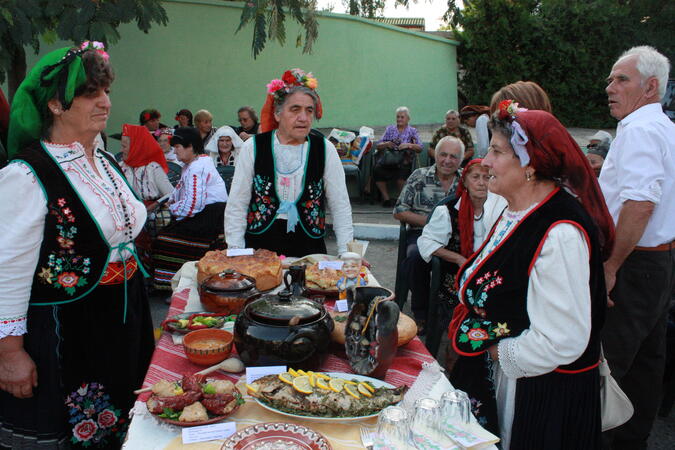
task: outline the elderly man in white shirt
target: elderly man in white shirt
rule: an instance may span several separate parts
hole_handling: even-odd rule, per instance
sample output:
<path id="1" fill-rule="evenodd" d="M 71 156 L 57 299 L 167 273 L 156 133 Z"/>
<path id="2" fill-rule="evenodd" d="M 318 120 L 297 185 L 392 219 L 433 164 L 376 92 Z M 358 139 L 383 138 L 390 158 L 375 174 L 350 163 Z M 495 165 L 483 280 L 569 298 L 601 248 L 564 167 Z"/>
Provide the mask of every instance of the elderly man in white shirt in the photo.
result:
<path id="1" fill-rule="evenodd" d="M 675 126 L 662 111 L 659 101 L 664 94 L 670 66 L 668 59 L 649 46 L 628 49 L 615 63 L 608 78 L 607 93 L 611 115 L 620 121 L 599 179 L 610 212 L 616 224 L 616 241 L 611 256 L 604 264 L 609 308 L 603 332 L 603 343 L 606 355 L 614 376 L 633 403 L 635 413 L 629 422 L 611 432 L 608 438 L 613 448 L 645 448 L 659 404 L 665 359 L 665 341 L 668 310 L 675 283 L 675 156 Z"/>

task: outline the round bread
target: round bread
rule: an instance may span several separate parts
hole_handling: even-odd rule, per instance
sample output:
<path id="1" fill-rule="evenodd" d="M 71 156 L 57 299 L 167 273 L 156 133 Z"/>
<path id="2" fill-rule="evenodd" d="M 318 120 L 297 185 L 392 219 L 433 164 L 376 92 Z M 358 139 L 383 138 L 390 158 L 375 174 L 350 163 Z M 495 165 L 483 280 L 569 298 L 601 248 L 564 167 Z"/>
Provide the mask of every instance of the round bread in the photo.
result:
<path id="1" fill-rule="evenodd" d="M 226 250 L 218 251 L 209 251 L 201 258 L 197 264 L 197 281 L 199 285 L 208 277 L 219 273 L 227 269 L 231 269 L 248 276 L 255 278 L 256 282 L 256 286 L 259 291 L 264 291 L 275 288 L 281 284 L 282 280 L 282 273 L 281 260 L 275 252 L 263 249 L 257 249 L 253 255 L 228 257 Z"/>
<path id="2" fill-rule="evenodd" d="M 401 346 L 406 344 L 412 340 L 417 334 L 417 327 L 413 319 L 403 313 L 400 313 L 397 325 L 398 333 L 398 339 L 397 346 Z M 348 312 L 339 312 L 332 310 L 329 312 L 333 319 L 335 325 L 330 337 L 333 341 L 343 346 L 345 342 L 345 329 Z M 344 321 L 340 319 L 344 317 Z"/>

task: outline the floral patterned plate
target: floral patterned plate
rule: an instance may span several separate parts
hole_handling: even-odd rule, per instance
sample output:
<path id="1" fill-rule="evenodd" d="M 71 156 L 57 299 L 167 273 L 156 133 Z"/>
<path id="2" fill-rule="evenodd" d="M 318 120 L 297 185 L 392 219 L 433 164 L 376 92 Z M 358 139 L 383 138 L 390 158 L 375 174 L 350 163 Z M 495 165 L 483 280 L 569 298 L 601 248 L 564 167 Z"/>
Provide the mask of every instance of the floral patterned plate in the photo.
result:
<path id="1" fill-rule="evenodd" d="M 224 444 L 220 450 L 331 450 L 332 448 L 327 439 L 319 433 L 309 428 L 302 425 L 287 423 L 263 423 L 248 427 L 232 435 Z"/>
<path id="2" fill-rule="evenodd" d="M 161 417 L 157 414 L 151 413 L 156 419 L 169 424 L 181 427 L 189 427 L 205 425 L 216 423 L 221 421 L 233 414 L 238 410 L 240 406 L 244 401 L 240 393 L 235 387 L 235 391 L 234 395 L 238 402 L 230 413 L 222 415 L 215 415 L 208 413 L 209 418 L 205 420 L 199 421 L 187 422 L 183 422 L 176 420 Z"/>

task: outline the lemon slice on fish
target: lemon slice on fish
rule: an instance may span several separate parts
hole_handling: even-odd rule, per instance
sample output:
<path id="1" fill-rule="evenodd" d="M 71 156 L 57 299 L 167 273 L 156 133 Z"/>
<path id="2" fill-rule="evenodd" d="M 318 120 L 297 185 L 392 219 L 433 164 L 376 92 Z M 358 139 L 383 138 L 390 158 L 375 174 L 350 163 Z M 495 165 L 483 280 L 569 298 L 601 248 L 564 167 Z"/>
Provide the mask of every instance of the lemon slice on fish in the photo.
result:
<path id="1" fill-rule="evenodd" d="M 294 377 L 300 376 L 299 375 L 294 369 L 290 368 L 288 369 L 288 373 L 289 373 Z"/>
<path id="2" fill-rule="evenodd" d="M 296 371 L 297 375 L 295 376 L 308 376 L 307 372 L 306 372 L 303 370 L 299 369 Z"/>
<path id="3" fill-rule="evenodd" d="M 370 398 L 373 394 L 371 393 L 369 389 L 365 383 L 359 383 L 358 386 L 358 392 L 366 397 Z"/>
<path id="4" fill-rule="evenodd" d="M 258 385 L 254 384 L 246 384 L 247 389 L 254 393 L 257 393 L 258 391 Z"/>
<path id="5" fill-rule="evenodd" d="M 333 378 L 329 380 L 329 388 L 335 392 L 341 392 L 343 389 L 345 385 L 345 380 L 337 378 Z"/>
<path id="6" fill-rule="evenodd" d="M 313 372 L 308 372 L 309 381 L 311 386 L 314 387 L 316 387 L 316 378 Z"/>
<path id="7" fill-rule="evenodd" d="M 293 375 L 291 373 L 287 372 L 283 372 L 278 375 L 278 378 L 285 383 L 292 385 L 293 385 L 294 379 Z"/>
<path id="8" fill-rule="evenodd" d="M 299 392 L 307 394 L 311 394 L 313 391 L 312 387 L 309 381 L 309 376 L 300 376 L 295 378 L 294 378 L 292 383 L 294 388 Z"/>
<path id="9" fill-rule="evenodd" d="M 316 378 L 316 386 L 322 389 L 327 390 L 331 390 L 330 386 L 329 385 L 326 381 L 325 379 L 320 378 Z"/>
<path id="10" fill-rule="evenodd" d="M 344 390 L 350 395 L 356 399 L 360 399 L 360 396 L 355 387 L 351 385 L 347 384 L 345 385 L 344 386 Z"/>
<path id="11" fill-rule="evenodd" d="M 370 384 L 366 382 L 360 382 L 358 387 L 363 386 L 371 393 L 373 393 L 375 392 L 375 388 Z"/>
<path id="12" fill-rule="evenodd" d="M 357 383 L 353 381 L 349 380 L 343 379 L 344 383 L 348 385 L 357 386 Z"/>
<path id="13" fill-rule="evenodd" d="M 315 377 L 323 379 L 327 381 L 331 379 L 331 377 L 323 373 L 314 373 Z"/>

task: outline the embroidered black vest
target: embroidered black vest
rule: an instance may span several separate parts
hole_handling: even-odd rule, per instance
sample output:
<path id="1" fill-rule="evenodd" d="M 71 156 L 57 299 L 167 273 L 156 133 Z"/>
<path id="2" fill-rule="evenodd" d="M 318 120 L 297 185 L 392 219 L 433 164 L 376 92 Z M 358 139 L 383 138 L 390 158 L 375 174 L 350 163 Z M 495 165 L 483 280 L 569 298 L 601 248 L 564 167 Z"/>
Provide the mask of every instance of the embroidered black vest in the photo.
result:
<path id="1" fill-rule="evenodd" d="M 469 311 L 461 323 L 453 339 L 453 347 L 463 356 L 475 356 L 481 354 L 489 347 L 504 338 L 518 336 L 531 325 L 527 311 L 527 296 L 529 275 L 550 229 L 561 222 L 569 223 L 580 228 L 587 237 L 590 250 L 590 283 L 592 328 L 589 343 L 585 351 L 577 361 L 555 370 L 562 372 L 580 370 L 594 365 L 598 362 L 600 341 L 599 333 L 602 327 L 606 302 L 604 275 L 597 229 L 579 202 L 563 189 L 555 191 L 541 204 L 530 212 L 517 224 L 511 235 L 501 242 L 488 258 L 483 260 L 464 283 L 460 295 Z M 474 254 L 459 271 L 458 278 L 471 265 L 494 232 L 494 228 L 479 251 Z"/>
<path id="2" fill-rule="evenodd" d="M 252 185 L 252 193 L 247 216 L 247 233 L 254 234 L 262 234 L 270 227 L 276 218 L 280 203 L 276 190 L 276 175 L 274 159 L 273 139 L 274 131 L 255 135 L 254 147 L 255 151 L 254 173 Z M 324 138 L 309 134 L 308 139 L 308 155 L 304 169 L 303 190 L 295 202 L 297 207 L 300 225 L 306 234 L 312 238 L 322 238 L 325 234 L 325 188 L 323 178 L 325 163 L 325 145 Z"/>
<path id="3" fill-rule="evenodd" d="M 107 267 L 111 249 L 100 228 L 62 170 L 60 166 L 53 158 L 38 142 L 15 155 L 13 160 L 22 162 L 30 167 L 41 186 L 47 201 L 47 210 L 41 247 L 31 290 L 30 304 L 39 305 L 67 303 L 81 299 L 97 286 Z M 101 153 L 121 175 L 121 170 L 115 160 L 105 152 Z"/>

